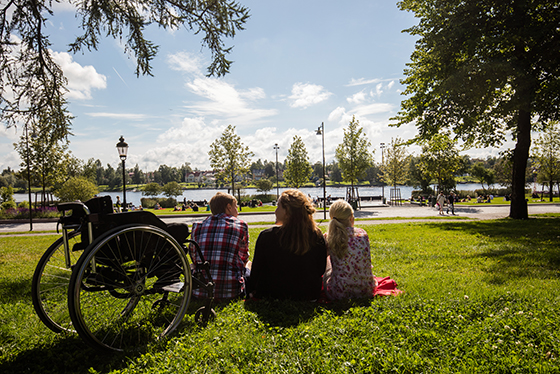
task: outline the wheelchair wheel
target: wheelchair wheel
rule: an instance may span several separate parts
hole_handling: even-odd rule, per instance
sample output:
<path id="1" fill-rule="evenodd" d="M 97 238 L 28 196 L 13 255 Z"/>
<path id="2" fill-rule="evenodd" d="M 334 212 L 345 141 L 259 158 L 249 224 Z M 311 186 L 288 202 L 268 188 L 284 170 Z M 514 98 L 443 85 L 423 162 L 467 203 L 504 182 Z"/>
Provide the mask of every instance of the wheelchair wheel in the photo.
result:
<path id="1" fill-rule="evenodd" d="M 69 295 L 69 311 L 76 330 L 85 342 L 96 348 L 119 351 L 133 349 L 170 334 L 178 327 L 186 312 L 190 299 L 192 288 L 190 266 L 184 249 L 173 237 L 163 230 L 153 226 L 137 225 L 125 225 L 108 232 L 93 242 L 85 251 L 78 262 L 70 280 Z"/>
<path id="2" fill-rule="evenodd" d="M 71 275 L 72 269 L 66 265 L 63 238 L 59 238 L 48 248 L 41 258 L 34 272 L 32 280 L 32 299 L 35 310 L 40 319 L 48 328 L 57 333 L 65 331 L 70 332 L 75 332 L 71 322 L 68 310 L 68 288 Z M 80 241 L 80 231 L 73 231 L 68 233 L 68 239 L 70 259 L 71 266 L 76 263 L 83 250 L 75 251 L 72 250 L 73 246 Z"/>

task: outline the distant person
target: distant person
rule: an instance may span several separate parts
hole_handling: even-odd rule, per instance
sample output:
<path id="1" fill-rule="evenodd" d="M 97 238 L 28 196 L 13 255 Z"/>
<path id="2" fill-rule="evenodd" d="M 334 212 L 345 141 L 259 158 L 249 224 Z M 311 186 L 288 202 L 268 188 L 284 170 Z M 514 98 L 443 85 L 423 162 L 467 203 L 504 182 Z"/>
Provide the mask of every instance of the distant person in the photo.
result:
<path id="1" fill-rule="evenodd" d="M 455 199 L 455 194 L 452 192 L 450 192 L 447 199 L 448 203 L 447 207 L 446 214 L 449 214 L 449 211 L 451 211 L 452 215 L 455 215 L 454 207 Z"/>
<path id="2" fill-rule="evenodd" d="M 255 248 L 250 276 L 247 285 L 247 290 L 250 295 L 256 298 L 291 299 L 296 300 L 316 300 L 321 296 L 322 279 L 326 266 L 326 246 L 323 235 L 313 219 L 315 210 L 310 199 L 299 190 L 292 189 L 283 191 L 279 199 L 275 213 L 277 226 L 262 231 L 258 237 Z"/>
<path id="3" fill-rule="evenodd" d="M 238 218 L 237 201 L 234 196 L 218 191 L 210 200 L 209 204 L 211 209 L 212 215 L 200 223 L 194 223 L 192 230 L 192 239 L 198 243 L 205 259 L 210 263 L 210 273 L 215 284 L 215 299 L 222 301 L 245 296 L 245 268 L 249 258 L 249 242 L 248 225 Z M 201 289 L 193 289 L 193 297 L 207 297 L 205 291 Z M 192 257 L 198 260 L 195 251 L 191 249 Z"/>
<path id="4" fill-rule="evenodd" d="M 328 300 L 340 300 L 354 298 L 371 298 L 374 294 L 376 283 L 372 271 L 370 245 L 368 236 L 364 229 L 354 227 L 354 213 L 350 204 L 343 200 L 336 200 L 329 209 L 330 220 L 328 231 L 325 235 L 327 246 L 328 259 L 327 270 L 324 277 L 324 291 Z"/>
<path id="5" fill-rule="evenodd" d="M 440 216 L 441 215 L 444 215 L 443 211 L 443 207 L 445 203 L 446 198 L 442 192 L 440 192 L 437 198 L 437 202 Z"/>
<path id="6" fill-rule="evenodd" d="M 122 206 L 120 198 L 120 196 L 117 196 L 116 199 L 116 204 L 115 202 L 116 210 L 116 211 L 120 213 L 122 210 Z"/>

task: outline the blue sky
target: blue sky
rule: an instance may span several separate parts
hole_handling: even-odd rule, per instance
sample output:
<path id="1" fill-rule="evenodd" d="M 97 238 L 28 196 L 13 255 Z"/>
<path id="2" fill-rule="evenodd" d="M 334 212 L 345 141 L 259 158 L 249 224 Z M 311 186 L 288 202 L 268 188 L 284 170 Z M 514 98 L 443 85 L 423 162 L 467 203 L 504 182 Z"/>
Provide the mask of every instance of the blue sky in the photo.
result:
<path id="1" fill-rule="evenodd" d="M 186 162 L 201 170 L 209 168 L 208 149 L 230 123 L 236 127 L 236 132 L 255 155 L 253 160 L 275 160 L 274 143 L 279 144 L 278 160 L 284 160 L 294 136 L 302 137 L 312 163 L 321 160 L 321 137 L 314 132 L 324 121 L 326 161 L 332 162 L 337 145 L 342 142 L 344 129 L 354 114 L 369 137 L 376 162 L 381 158 L 380 143 L 390 143 L 392 137 L 411 138 L 417 133 L 413 125 L 389 128 L 390 119 L 399 109 L 404 87 L 399 83 L 414 47 L 415 39 L 403 30 L 417 23 L 412 14 L 398 10 L 396 2 L 387 0 L 354 0 L 346 2 L 330 0 L 278 1 L 239 0 L 250 9 L 251 17 L 241 32 L 225 43 L 234 46 L 230 59 L 234 61 L 230 74 L 220 78 L 209 78 L 205 76 L 211 53 L 201 46 L 199 36 L 186 29 L 167 31 L 152 26 L 146 35 L 161 47 L 153 63 L 153 76 L 136 78 L 134 60 L 125 54 L 123 46 L 117 40 L 103 39 L 97 51 L 69 55 L 67 45 L 80 33 L 73 10 L 67 5 L 57 5 L 48 28 L 53 50 L 69 81 L 69 108 L 74 117 L 70 149 L 75 156 L 84 160 L 94 158 L 114 167 L 120 162 L 115 145 L 122 134 L 129 145 L 128 167 L 138 164 L 142 170 L 155 170 L 160 164 L 179 166 Z M 10 167 L 19 169 L 20 160 L 12 145 L 20 137 L 15 130 L 2 127 L 0 131 L 0 170 Z M 471 156 L 497 155 L 498 149 L 469 150 Z M 417 148 L 411 148 L 410 153 L 418 153 Z"/>

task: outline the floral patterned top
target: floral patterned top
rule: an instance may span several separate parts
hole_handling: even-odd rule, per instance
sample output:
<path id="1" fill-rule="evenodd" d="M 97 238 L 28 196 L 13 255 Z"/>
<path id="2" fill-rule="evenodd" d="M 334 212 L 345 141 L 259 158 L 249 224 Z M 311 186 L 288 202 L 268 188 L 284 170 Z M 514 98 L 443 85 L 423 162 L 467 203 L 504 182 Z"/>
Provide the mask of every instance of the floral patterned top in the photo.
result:
<path id="1" fill-rule="evenodd" d="M 327 252 L 329 256 L 332 269 L 330 273 L 325 275 L 325 292 L 328 299 L 333 300 L 339 300 L 351 298 L 356 298 L 373 297 L 375 285 L 375 281 L 372 272 L 370 248 L 369 239 L 366 232 L 362 228 L 347 227 L 348 237 L 348 251 L 344 258 L 339 258 L 331 254 L 327 247 Z M 327 240 L 327 233 L 325 237 Z"/>

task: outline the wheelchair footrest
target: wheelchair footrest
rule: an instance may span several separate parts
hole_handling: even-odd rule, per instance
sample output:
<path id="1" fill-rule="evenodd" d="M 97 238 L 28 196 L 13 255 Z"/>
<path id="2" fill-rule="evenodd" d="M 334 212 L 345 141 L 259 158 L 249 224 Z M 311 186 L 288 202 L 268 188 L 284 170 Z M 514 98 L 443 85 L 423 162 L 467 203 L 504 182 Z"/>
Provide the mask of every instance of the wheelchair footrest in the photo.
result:
<path id="1" fill-rule="evenodd" d="M 177 282 L 165 286 L 161 288 L 164 291 L 178 293 L 182 290 L 184 286 L 184 282 Z"/>

